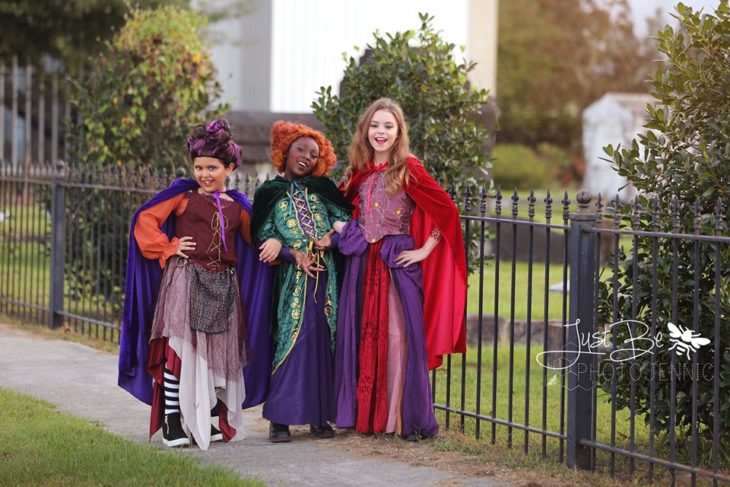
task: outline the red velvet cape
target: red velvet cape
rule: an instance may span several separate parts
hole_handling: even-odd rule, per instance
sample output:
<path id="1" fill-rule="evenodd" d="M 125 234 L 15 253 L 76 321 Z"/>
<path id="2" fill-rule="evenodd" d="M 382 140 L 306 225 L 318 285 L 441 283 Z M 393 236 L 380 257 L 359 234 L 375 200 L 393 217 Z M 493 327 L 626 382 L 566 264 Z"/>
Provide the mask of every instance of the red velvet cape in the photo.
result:
<path id="1" fill-rule="evenodd" d="M 411 222 L 410 232 L 415 241 L 416 248 L 420 248 L 428 238 L 434 225 L 441 231 L 442 241 L 434 249 L 427 259 L 422 260 L 424 300 L 424 322 L 429 370 L 442 365 L 443 355 L 454 353 L 464 353 L 466 349 L 465 311 L 467 280 L 465 249 L 458 209 L 444 190 L 429 174 L 418 159 L 411 155 L 406 159 L 410 178 L 404 192 L 417 203 Z M 354 218 L 359 218 L 359 201 L 358 188 L 374 170 L 371 165 L 367 170 L 354 172 L 344 195 L 355 207 Z"/>

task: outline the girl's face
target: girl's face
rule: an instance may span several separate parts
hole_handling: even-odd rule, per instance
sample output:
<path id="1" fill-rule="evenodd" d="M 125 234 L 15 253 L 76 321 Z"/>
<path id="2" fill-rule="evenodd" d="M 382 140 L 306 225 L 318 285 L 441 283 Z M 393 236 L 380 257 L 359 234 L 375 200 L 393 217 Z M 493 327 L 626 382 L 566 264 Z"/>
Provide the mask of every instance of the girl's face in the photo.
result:
<path id="1" fill-rule="evenodd" d="M 368 139 L 370 144 L 375 152 L 375 158 L 376 162 L 387 162 L 394 144 L 398 140 L 399 130 L 395 117 L 389 110 L 378 110 L 373 115 L 370 121 L 368 132 Z"/>
<path id="2" fill-rule="evenodd" d="M 211 157 L 196 157 L 193 162 L 194 176 L 203 191 L 211 194 L 217 191 L 221 191 L 225 190 L 225 183 L 226 179 L 231 173 L 234 167 L 232 163 L 226 167 L 223 162 L 219 159 Z"/>
<path id="3" fill-rule="evenodd" d="M 319 155 L 319 146 L 311 137 L 300 137 L 293 142 L 289 147 L 286 157 L 284 177 L 289 181 L 301 178 L 312 173 L 316 166 Z"/>

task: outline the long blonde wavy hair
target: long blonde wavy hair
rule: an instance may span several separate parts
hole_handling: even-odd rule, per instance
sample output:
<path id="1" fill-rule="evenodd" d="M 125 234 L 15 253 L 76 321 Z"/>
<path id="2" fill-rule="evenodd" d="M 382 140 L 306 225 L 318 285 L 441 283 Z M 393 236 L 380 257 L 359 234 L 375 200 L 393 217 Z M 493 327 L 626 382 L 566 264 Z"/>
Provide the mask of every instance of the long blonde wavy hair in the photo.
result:
<path id="1" fill-rule="evenodd" d="M 394 115 L 398 129 L 398 136 L 391 150 L 390 156 L 389 167 L 384 174 L 384 182 L 386 189 L 390 194 L 394 194 L 407 185 L 409 175 L 406 160 L 410 154 L 408 132 L 403 111 L 399 104 L 390 98 L 380 98 L 371 104 L 363 113 L 358 122 L 356 132 L 353 137 L 348 154 L 350 164 L 346 175 L 347 187 L 354 171 L 363 171 L 374 159 L 374 150 L 369 141 L 368 133 L 371 120 L 377 111 L 384 110 Z"/>

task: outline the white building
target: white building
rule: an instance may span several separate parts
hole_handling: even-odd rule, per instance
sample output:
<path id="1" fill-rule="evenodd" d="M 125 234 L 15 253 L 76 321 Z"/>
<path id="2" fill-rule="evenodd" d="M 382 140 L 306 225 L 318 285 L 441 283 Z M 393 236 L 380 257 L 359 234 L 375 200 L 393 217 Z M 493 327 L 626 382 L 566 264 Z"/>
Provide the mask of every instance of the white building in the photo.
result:
<path id="1" fill-rule="evenodd" d="M 373 32 L 377 30 L 382 34 L 417 30 L 420 26 L 418 12 L 426 12 L 434 16 L 434 26 L 441 32 L 443 39 L 457 46 L 455 54 L 458 60 L 463 56 L 478 63 L 470 80 L 474 86 L 489 89 L 494 96 L 496 87 L 497 13 L 498 0 L 367 0 L 255 0 L 252 12 L 238 19 L 226 21 L 214 26 L 214 31 L 224 34 L 225 40 L 215 45 L 212 54 L 224 91 L 224 97 L 234 110 L 247 111 L 293 113 L 311 113 L 311 105 L 321 87 L 331 86 L 336 90 L 339 86 L 346 64 L 342 54 L 359 59 L 368 43 L 373 43 Z M 463 54 L 458 50 L 459 46 L 466 46 Z"/>
<path id="2" fill-rule="evenodd" d="M 628 183 L 625 178 L 617 174 L 603 149 L 606 145 L 629 147 L 638 134 L 647 132 L 644 126 L 647 114 L 646 106 L 655 100 L 647 94 L 609 92 L 588 107 L 583 112 L 583 145 L 586 167 L 583 185 L 585 189 L 595 195 L 600 193 L 606 202 L 606 198 L 613 200 L 618 193 L 621 200 L 626 201 L 636 196 L 636 189 L 630 185 L 618 191 Z"/>

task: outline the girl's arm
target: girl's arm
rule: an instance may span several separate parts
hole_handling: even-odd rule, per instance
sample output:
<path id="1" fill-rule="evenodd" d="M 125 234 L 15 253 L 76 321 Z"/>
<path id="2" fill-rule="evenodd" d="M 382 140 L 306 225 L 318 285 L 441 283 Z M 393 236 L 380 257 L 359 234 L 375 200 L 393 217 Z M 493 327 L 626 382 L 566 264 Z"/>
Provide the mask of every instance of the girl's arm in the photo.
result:
<path id="1" fill-rule="evenodd" d="M 340 235 L 346 224 L 351 218 L 350 214 L 339 207 L 325 200 L 324 202 L 328 215 L 328 219 L 332 228 L 322 239 L 315 241 L 317 248 L 321 250 L 336 248 L 339 240 Z"/>
<path id="2" fill-rule="evenodd" d="M 171 241 L 163 231 L 162 233 L 161 227 L 173 211 L 179 214 L 183 212 L 187 205 L 187 200 L 184 193 L 159 203 L 141 212 L 138 216 L 133 233 L 141 252 L 144 257 L 150 259 L 158 259 L 161 267 L 164 268 L 168 258 L 179 253 L 183 255 L 185 251 L 194 249 L 195 244 L 189 236 L 183 240 L 173 236 Z"/>
<path id="3" fill-rule="evenodd" d="M 317 249 L 322 250 L 326 250 L 336 248 L 339 241 L 339 233 L 336 232 L 334 228 L 328 232 L 320 239 L 315 238 L 314 242 Z"/>
<path id="4" fill-rule="evenodd" d="M 340 238 L 340 234 L 347 223 L 340 220 L 332 222 L 332 229 L 328 232 L 319 240 L 315 239 L 315 244 L 318 249 L 323 250 L 332 249 L 336 249 Z"/>
<path id="5" fill-rule="evenodd" d="M 239 231 L 242 236 L 246 242 L 249 246 L 254 247 L 253 240 L 251 234 L 251 229 L 250 225 L 251 219 L 251 214 L 242 208 L 240 214 L 241 219 L 241 223 L 239 227 Z"/>
<path id="6" fill-rule="evenodd" d="M 421 248 L 408 251 L 402 251 L 394 261 L 398 264 L 407 267 L 412 264 L 420 262 L 426 259 L 431 253 L 441 240 L 441 234 L 437 227 L 434 226 L 429 237 Z"/>

